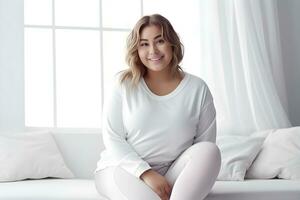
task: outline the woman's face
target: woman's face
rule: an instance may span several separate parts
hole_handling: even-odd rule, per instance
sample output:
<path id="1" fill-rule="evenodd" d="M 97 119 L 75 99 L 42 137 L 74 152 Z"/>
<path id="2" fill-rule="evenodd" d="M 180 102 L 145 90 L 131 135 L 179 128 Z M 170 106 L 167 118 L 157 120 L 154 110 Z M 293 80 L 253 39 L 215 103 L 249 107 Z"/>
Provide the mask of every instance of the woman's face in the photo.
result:
<path id="1" fill-rule="evenodd" d="M 159 26 L 152 25 L 144 27 L 144 28 L 141 32 L 140 36 L 140 40 L 138 46 L 138 54 L 141 61 L 147 68 L 147 70 L 155 71 L 158 72 L 163 70 L 169 67 L 170 62 L 172 58 L 172 48 L 169 42 L 165 41 L 163 37 L 162 36 L 162 32 Z"/>

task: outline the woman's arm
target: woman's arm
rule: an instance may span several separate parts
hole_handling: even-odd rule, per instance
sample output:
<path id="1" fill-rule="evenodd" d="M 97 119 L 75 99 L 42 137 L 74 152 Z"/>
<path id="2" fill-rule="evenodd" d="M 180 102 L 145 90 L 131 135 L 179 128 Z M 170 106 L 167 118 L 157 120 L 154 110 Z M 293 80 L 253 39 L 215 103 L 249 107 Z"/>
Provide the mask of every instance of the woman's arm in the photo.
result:
<path id="1" fill-rule="evenodd" d="M 204 141 L 216 142 L 216 112 L 215 107 L 213 102 L 213 98 L 207 86 L 206 87 L 206 88 L 203 105 L 200 111 L 200 115 L 199 120 L 197 127 L 197 132 L 196 136 L 194 140 L 194 144 L 199 142 Z"/>
<path id="2" fill-rule="evenodd" d="M 151 168 L 149 164 L 145 161 L 136 153 L 134 149 L 126 140 L 126 136 L 127 134 L 124 128 L 123 122 L 122 111 L 121 85 L 116 84 L 112 92 L 111 98 L 106 102 L 106 108 L 103 120 L 103 139 L 106 150 L 109 152 L 109 160 L 116 164 L 120 166 L 130 173 L 137 177 L 139 177 L 145 171 Z"/>
<path id="3" fill-rule="evenodd" d="M 166 179 L 158 173 L 151 169 L 150 165 L 139 156 L 135 151 L 133 147 L 126 141 L 126 136 L 127 134 L 124 127 L 122 113 L 122 103 L 121 88 L 116 86 L 113 91 L 110 99 L 106 103 L 106 109 L 103 120 L 103 138 L 106 149 L 109 153 L 109 157 L 110 161 L 121 167 L 131 174 L 139 178 L 143 181 L 163 200 L 168 200 L 170 196 L 171 192 L 171 188 L 168 183 Z"/>

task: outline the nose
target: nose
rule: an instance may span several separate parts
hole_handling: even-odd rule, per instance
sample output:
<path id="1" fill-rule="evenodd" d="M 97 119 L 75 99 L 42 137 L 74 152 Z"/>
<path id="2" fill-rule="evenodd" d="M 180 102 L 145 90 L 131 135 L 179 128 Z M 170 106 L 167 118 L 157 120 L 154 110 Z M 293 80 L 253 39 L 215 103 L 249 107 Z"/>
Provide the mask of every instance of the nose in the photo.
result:
<path id="1" fill-rule="evenodd" d="M 157 46 L 155 44 L 151 44 L 153 45 L 150 45 L 150 48 L 149 53 L 152 54 L 156 54 L 158 51 Z"/>

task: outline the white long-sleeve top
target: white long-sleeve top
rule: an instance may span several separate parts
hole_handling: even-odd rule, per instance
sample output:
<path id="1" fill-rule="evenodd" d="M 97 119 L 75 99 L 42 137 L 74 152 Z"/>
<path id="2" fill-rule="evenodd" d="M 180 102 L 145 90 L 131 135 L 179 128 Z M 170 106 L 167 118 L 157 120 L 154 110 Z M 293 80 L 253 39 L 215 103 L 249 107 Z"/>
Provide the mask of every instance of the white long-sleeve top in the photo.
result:
<path id="1" fill-rule="evenodd" d="M 128 83 L 116 84 L 112 92 L 111 99 L 106 102 L 106 109 L 103 124 L 103 138 L 105 149 L 101 154 L 101 157 L 97 164 L 96 172 L 110 166 L 119 166 L 138 178 L 145 171 L 151 168 L 160 172 L 166 170 L 181 153 L 193 144 L 203 141 L 208 141 L 215 142 L 216 134 L 216 113 L 212 96 L 207 86 L 203 80 L 195 76 L 185 72 L 184 77 L 175 90 L 164 96 L 159 96 L 150 91 L 143 78 L 135 89 L 129 89 Z"/>

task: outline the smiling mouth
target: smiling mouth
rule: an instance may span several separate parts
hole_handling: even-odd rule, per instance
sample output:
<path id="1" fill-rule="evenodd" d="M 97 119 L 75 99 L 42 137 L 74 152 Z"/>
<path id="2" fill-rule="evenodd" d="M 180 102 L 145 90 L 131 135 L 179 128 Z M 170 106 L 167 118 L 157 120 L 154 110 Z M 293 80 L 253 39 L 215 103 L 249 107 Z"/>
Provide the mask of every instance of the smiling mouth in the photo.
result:
<path id="1" fill-rule="evenodd" d="M 148 60 L 153 61 L 158 61 L 162 59 L 164 57 L 162 56 L 158 57 L 148 58 Z"/>

